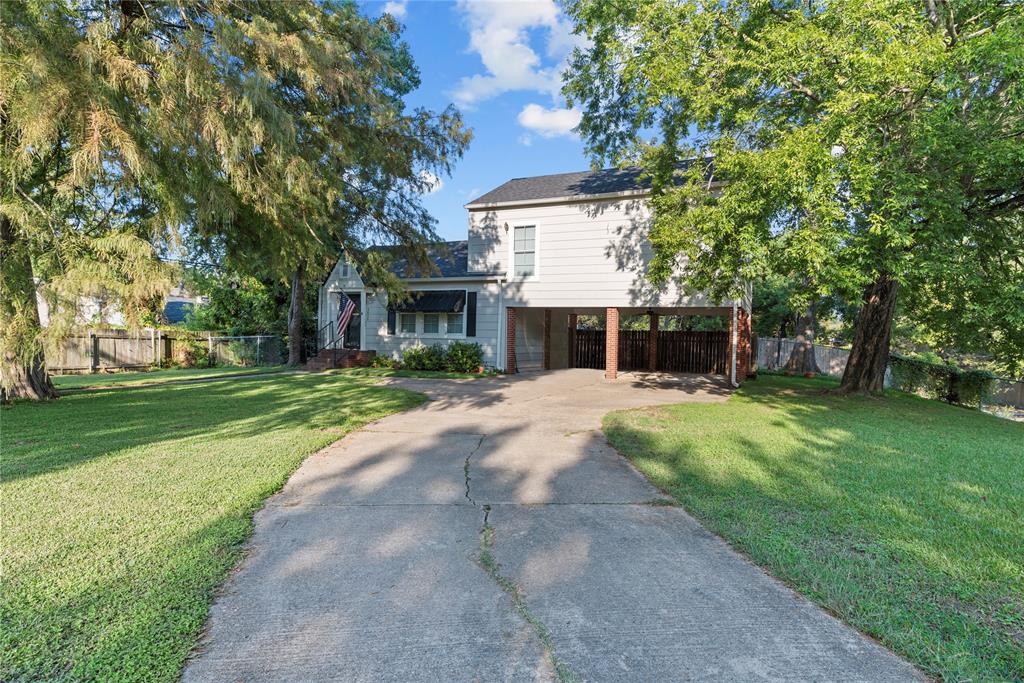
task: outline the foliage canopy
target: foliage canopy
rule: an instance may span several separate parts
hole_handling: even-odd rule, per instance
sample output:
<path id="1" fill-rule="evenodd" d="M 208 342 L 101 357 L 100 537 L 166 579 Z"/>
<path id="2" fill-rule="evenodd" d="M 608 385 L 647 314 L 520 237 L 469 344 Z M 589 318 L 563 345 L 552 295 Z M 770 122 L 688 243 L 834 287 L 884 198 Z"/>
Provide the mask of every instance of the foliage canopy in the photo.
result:
<path id="1" fill-rule="evenodd" d="M 31 0 L 5 4 L 0 32 L 0 218 L 2 233 L 4 301 L 0 309 L 4 384 L 16 394 L 40 396 L 50 393 L 38 366 L 42 343 L 61 334 L 60 325 L 40 331 L 34 301 L 36 285 L 51 302 L 50 311 L 70 325 L 79 296 L 104 289 L 123 301 L 129 315 L 166 291 L 177 277 L 156 255 L 179 244 L 182 236 L 236 262 L 284 273 L 311 258 L 344 248 L 358 259 L 367 242 L 384 241 L 404 246 L 412 258 L 424 259 L 422 244 L 434 237 L 432 220 L 418 200 L 433 176 L 447 173 L 470 140 L 457 111 L 406 110 L 403 97 L 420 83 L 399 27 L 388 14 L 371 20 L 346 0 L 236 3 L 230 0 L 155 2 L 136 0 L 73 3 Z"/>
<path id="2" fill-rule="evenodd" d="M 665 278 L 685 254 L 692 285 L 723 297 L 736 293 L 741 280 L 754 280 L 773 274 L 800 279 L 796 308 L 815 297 L 834 294 L 865 302 L 853 348 L 880 383 L 897 291 L 906 310 L 964 349 L 990 349 L 1008 368 L 1024 369 L 1024 110 L 1024 9 L 1010 0 L 843 0 L 572 0 L 567 9 L 590 44 L 576 51 L 566 82 L 565 94 L 585 112 L 579 128 L 595 158 L 644 165 L 655 182 L 652 277 Z"/>

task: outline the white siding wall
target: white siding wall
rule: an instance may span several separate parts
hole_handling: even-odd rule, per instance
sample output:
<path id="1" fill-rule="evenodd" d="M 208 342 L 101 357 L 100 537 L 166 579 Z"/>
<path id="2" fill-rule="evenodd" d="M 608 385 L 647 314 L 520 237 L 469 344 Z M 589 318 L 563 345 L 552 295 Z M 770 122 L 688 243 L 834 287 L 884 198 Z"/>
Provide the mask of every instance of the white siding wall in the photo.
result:
<path id="1" fill-rule="evenodd" d="M 328 321 L 336 321 L 338 317 L 338 310 L 339 298 L 331 293 L 342 291 L 348 292 L 361 291 L 364 286 L 362 281 L 354 267 L 348 268 L 348 275 L 343 277 L 343 259 L 340 259 L 320 289 L 318 299 L 318 327 L 323 326 Z"/>
<path id="2" fill-rule="evenodd" d="M 510 276 L 506 289 L 506 303 L 511 306 L 548 307 L 638 307 L 715 306 L 702 293 L 686 294 L 680 274 L 659 291 L 645 279 L 644 274 L 653 254 L 647 235 L 651 213 L 643 197 L 599 201 L 471 211 L 470 232 L 470 260 L 504 272 L 509 262 L 511 236 L 516 225 L 537 225 L 537 276 L 529 279 Z"/>
<path id="3" fill-rule="evenodd" d="M 365 318 L 366 332 L 366 348 L 394 358 L 400 358 L 403 351 L 420 343 L 429 345 L 437 343 L 447 345 L 454 341 L 461 340 L 478 343 L 483 348 L 485 365 L 495 367 L 498 362 L 499 301 L 500 293 L 496 283 L 461 283 L 441 281 L 437 283 L 408 283 L 411 291 L 462 289 L 477 292 L 476 337 L 443 338 L 401 334 L 397 328 L 395 335 L 389 335 L 387 328 L 387 300 L 384 294 L 367 294 L 367 309 Z"/>
<path id="4" fill-rule="evenodd" d="M 504 272 L 507 259 L 507 247 L 503 248 L 504 229 L 503 222 L 498 222 L 494 212 L 484 211 L 472 211 L 469 215 L 468 256 L 468 271 L 476 273 L 491 273 Z"/>

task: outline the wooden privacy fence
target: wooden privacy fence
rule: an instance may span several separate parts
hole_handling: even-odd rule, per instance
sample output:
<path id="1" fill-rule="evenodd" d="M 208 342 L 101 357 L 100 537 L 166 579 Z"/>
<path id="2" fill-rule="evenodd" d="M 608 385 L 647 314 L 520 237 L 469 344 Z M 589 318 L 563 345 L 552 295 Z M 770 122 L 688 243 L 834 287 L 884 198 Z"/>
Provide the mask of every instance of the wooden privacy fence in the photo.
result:
<path id="1" fill-rule="evenodd" d="M 729 347 L 729 333 L 725 331 L 660 331 L 658 337 L 658 370 L 707 374 L 727 374 Z"/>
<path id="2" fill-rule="evenodd" d="M 657 338 L 657 370 L 664 371 L 709 374 L 726 374 L 728 365 L 729 337 L 728 332 L 678 331 L 659 331 Z M 605 365 L 605 351 L 606 335 L 605 330 L 577 329 L 575 333 L 573 365 L 579 368 L 603 369 Z M 620 370 L 648 370 L 648 358 L 649 330 L 620 330 L 618 356 Z"/>
<path id="3" fill-rule="evenodd" d="M 574 367 L 580 368 L 601 369 L 605 367 L 605 330 L 579 329 L 575 331 Z"/>
<path id="4" fill-rule="evenodd" d="M 646 369 L 648 365 L 648 344 L 649 332 L 644 330 L 619 330 L 618 336 L 619 340 L 618 360 L 619 368 L 626 370 Z"/>
<path id="5" fill-rule="evenodd" d="M 1024 381 L 1004 378 L 997 378 L 994 384 L 992 394 L 986 399 L 986 404 L 995 405 L 1011 406 L 1020 409 L 1024 409 Z"/>
<path id="6" fill-rule="evenodd" d="M 769 370 L 776 370 L 782 368 L 787 362 L 797 341 L 793 339 L 765 338 L 758 338 L 755 351 L 756 364 L 761 368 Z M 814 344 L 815 358 L 820 369 L 825 374 L 837 377 L 842 377 L 849 355 L 849 350 L 837 347 L 819 344 Z"/>
<path id="7" fill-rule="evenodd" d="M 171 362 L 183 365 L 273 365 L 281 362 L 281 349 L 280 338 L 274 335 L 265 335 L 242 337 L 223 337 L 211 332 L 148 329 L 135 331 L 121 330 L 96 330 L 67 337 L 56 350 L 47 350 L 46 362 L 49 372 L 93 372 L 150 368 Z"/>

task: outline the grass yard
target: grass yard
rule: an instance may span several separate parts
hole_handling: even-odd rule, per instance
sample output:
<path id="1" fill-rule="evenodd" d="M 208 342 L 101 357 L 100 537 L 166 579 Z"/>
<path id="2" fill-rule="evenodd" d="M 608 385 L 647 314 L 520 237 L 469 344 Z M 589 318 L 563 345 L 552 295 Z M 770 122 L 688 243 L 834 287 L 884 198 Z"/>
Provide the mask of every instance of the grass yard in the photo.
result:
<path id="1" fill-rule="evenodd" d="M 0 412 L 2 427 L 3 574 L 0 580 L 0 680 L 128 680 L 173 681 L 202 628 L 215 590 L 239 559 L 242 545 L 252 531 L 251 516 L 308 455 L 363 424 L 421 402 L 420 394 L 372 385 L 374 380 L 329 373 L 280 375 L 203 384 L 175 384 L 124 391 L 79 391 L 48 404 L 17 404 Z"/>
<path id="2" fill-rule="evenodd" d="M 414 370 L 379 368 L 352 368 L 339 371 L 352 376 L 373 377 L 423 378 L 452 379 L 471 379 L 483 377 L 495 377 L 496 373 L 481 374 L 477 373 L 463 373 L 440 371 Z"/>
<path id="3" fill-rule="evenodd" d="M 228 367 L 173 369 L 161 370 L 52 376 L 53 384 L 59 391 L 156 384 L 179 380 L 205 379 L 241 375 L 262 374 L 280 372 L 285 366 L 261 366 L 257 367 Z"/>
<path id="4" fill-rule="evenodd" d="M 710 528 L 788 584 L 937 677 L 949 680 L 1021 680 L 1024 668 L 1024 425 L 903 394 L 878 398 L 841 398 L 823 393 L 834 382 L 763 375 L 722 404 L 693 404 L 611 413 L 603 425 L 610 442 L 652 480 Z"/>

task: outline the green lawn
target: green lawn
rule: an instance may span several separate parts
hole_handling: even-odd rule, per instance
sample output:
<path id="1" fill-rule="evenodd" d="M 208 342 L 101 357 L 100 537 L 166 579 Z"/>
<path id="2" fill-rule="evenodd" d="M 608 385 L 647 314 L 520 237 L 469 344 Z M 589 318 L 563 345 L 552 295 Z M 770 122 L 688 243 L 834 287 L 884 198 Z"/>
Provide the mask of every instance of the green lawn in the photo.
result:
<path id="1" fill-rule="evenodd" d="M 424 378 L 455 379 L 470 379 L 484 377 L 495 377 L 494 373 L 483 374 L 475 373 L 462 373 L 439 371 L 428 371 L 380 368 L 351 368 L 339 371 L 339 372 L 353 376 L 374 377 Z"/>
<path id="2" fill-rule="evenodd" d="M 241 375 L 273 373 L 282 371 L 285 366 L 261 366 L 257 367 L 226 367 L 177 369 L 72 375 L 59 375 L 51 377 L 57 390 L 89 389 L 122 386 L 132 386 L 163 383 L 178 380 L 203 379 Z"/>
<path id="3" fill-rule="evenodd" d="M 3 514 L 2 572 L 0 586 L 0 680 L 128 680 L 173 681 L 203 625 L 214 591 L 238 560 L 242 544 L 252 530 L 251 516 L 306 456 L 365 423 L 421 402 L 419 394 L 374 386 L 373 380 L 330 373 L 281 375 L 203 384 L 175 384 L 124 391 L 75 392 L 47 405 L 19 403 L 0 412 L 3 465 L 1 490 Z"/>
<path id="4" fill-rule="evenodd" d="M 643 472 L 704 523 L 774 575 L 934 675 L 949 680 L 1011 680 L 1024 678 L 1024 425 L 903 394 L 881 398 L 842 398 L 824 393 L 831 381 L 766 376 L 748 383 L 726 402 L 618 412 L 606 416 L 604 427 L 609 440 Z"/>

